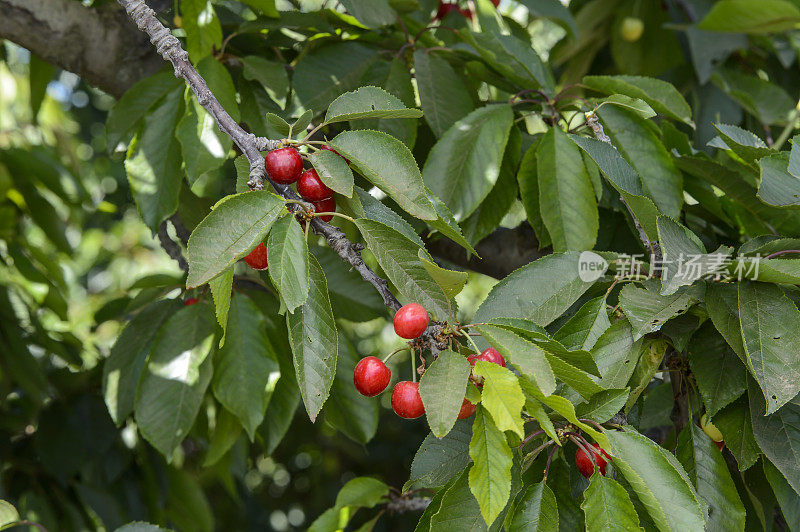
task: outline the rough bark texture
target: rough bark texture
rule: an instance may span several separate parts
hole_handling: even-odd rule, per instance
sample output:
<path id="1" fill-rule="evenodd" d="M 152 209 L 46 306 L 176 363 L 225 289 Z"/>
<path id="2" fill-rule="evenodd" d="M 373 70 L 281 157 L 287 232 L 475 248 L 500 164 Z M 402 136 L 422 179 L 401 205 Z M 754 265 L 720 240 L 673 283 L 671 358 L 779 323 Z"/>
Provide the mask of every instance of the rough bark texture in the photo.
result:
<path id="1" fill-rule="evenodd" d="M 129 23 L 125 13 L 117 4 L 111 3 L 95 8 L 86 7 L 76 0 L 0 0 L 0 36 L 22 46 L 43 59 L 59 67 L 77 74 L 89 83 L 117 97 L 121 95 L 136 82 L 164 67 L 163 62 L 154 51 L 146 36 Z"/>

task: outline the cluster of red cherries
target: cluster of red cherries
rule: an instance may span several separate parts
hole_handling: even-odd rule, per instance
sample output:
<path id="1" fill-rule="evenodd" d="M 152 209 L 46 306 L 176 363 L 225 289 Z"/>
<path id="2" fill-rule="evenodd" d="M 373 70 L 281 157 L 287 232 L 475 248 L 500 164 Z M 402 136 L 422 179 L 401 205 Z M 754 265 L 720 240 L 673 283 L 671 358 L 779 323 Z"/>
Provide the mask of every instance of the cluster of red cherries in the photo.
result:
<path id="1" fill-rule="evenodd" d="M 360 360 L 355 368 L 353 378 L 356 389 L 364 396 L 373 397 L 384 391 L 391 380 L 391 371 L 382 360 L 374 356 L 369 356 Z M 412 381 L 398 381 L 392 390 L 391 401 L 392 407 L 396 414 L 407 419 L 414 419 L 422 416 L 426 411 L 419 392 L 419 383 Z M 426 309 L 421 304 L 411 303 L 400 308 L 394 316 L 394 328 L 397 335 L 406 339 L 415 339 L 421 336 L 428 327 L 429 319 Z M 478 354 L 474 354 L 466 358 L 473 367 L 479 359 L 505 367 L 505 360 L 497 350 L 491 347 Z M 474 414 L 477 406 L 464 398 L 457 419 L 465 419 Z"/>
<path id="2" fill-rule="evenodd" d="M 311 168 L 304 171 L 302 158 L 299 152 L 293 147 L 285 147 L 268 152 L 265 158 L 265 169 L 269 178 L 276 183 L 288 185 L 297 182 L 297 191 L 303 199 L 311 203 L 317 213 L 326 212 L 335 212 L 336 204 L 333 191 L 323 183 L 315 169 Z M 268 267 L 267 250 L 262 241 L 251 253 L 244 257 L 244 261 L 252 268 L 258 270 L 263 270 Z M 334 217 L 330 214 L 319 216 L 323 221 L 328 222 Z M 323 144 L 320 149 L 328 150 L 339 155 L 337 151 Z"/>

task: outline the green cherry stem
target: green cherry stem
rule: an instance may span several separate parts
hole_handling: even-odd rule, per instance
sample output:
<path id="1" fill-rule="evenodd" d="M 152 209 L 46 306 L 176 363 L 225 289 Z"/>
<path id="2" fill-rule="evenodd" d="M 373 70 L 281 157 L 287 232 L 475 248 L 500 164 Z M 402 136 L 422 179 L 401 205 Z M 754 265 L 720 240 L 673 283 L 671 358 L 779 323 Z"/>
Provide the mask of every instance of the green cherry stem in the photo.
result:
<path id="1" fill-rule="evenodd" d="M 337 212 L 316 212 L 311 214 L 312 217 L 319 217 L 323 216 L 330 215 L 341 217 L 348 220 L 353 223 L 354 223 L 355 220 L 351 217 Z"/>
<path id="2" fill-rule="evenodd" d="M 412 348 L 411 362 L 412 366 L 412 382 L 417 382 L 416 360 L 416 351 Z"/>
<path id="3" fill-rule="evenodd" d="M 481 351 L 470 335 L 466 331 L 460 330 L 459 333 L 463 336 L 470 342 L 476 353 L 480 353 Z"/>
<path id="4" fill-rule="evenodd" d="M 391 357 L 400 352 L 411 349 L 411 347 L 409 346 L 404 346 L 402 347 L 397 349 L 385 356 L 381 361 L 385 364 Z"/>

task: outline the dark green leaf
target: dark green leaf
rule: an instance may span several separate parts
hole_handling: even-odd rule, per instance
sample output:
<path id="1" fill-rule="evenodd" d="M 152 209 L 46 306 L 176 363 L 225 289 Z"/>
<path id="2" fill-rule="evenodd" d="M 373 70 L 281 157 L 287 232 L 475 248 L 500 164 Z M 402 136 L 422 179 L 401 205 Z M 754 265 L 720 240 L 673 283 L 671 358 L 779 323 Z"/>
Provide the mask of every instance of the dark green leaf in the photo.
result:
<path id="1" fill-rule="evenodd" d="M 399 99 L 380 88 L 372 86 L 366 86 L 351 92 L 344 93 L 331 103 L 326 114 L 325 123 L 331 123 L 372 118 L 418 118 L 422 116 L 422 110 L 407 108 Z"/>
<path id="2" fill-rule="evenodd" d="M 270 98 L 283 108 L 285 104 L 289 88 L 289 81 L 285 66 L 283 64 L 267 60 L 259 56 L 251 55 L 240 58 L 244 67 L 243 74 L 246 79 L 258 81 L 266 91 Z"/>
<path id="3" fill-rule="evenodd" d="M 455 271 L 442 268 L 433 262 L 423 249 L 419 249 L 418 256 L 424 268 L 439 286 L 447 297 L 452 299 L 462 291 L 467 281 L 468 276 L 467 272 Z"/>
<path id="4" fill-rule="evenodd" d="M 800 11 L 792 2 L 785 0 L 762 0 L 758 3 L 754 3 L 747 0 L 723 0 L 714 4 L 711 10 L 698 24 L 698 28 L 710 31 L 741 33 L 765 33 L 778 32 L 795 28 L 800 21 Z"/>
<path id="5" fill-rule="evenodd" d="M 423 402 L 429 426 L 436 437 L 441 438 L 448 434 L 453 427 L 462 404 L 471 368 L 465 357 L 450 350 L 446 350 L 439 353 L 438 357 L 426 370 L 419 383 L 419 392 Z"/>
<path id="6" fill-rule="evenodd" d="M 209 286 L 213 298 L 217 320 L 221 327 L 223 332 L 223 336 L 220 340 L 220 348 L 224 344 L 226 336 L 229 312 L 231 301 L 233 286 L 233 265 L 224 272 L 210 281 Z"/>
<path id="7" fill-rule="evenodd" d="M 687 311 L 690 307 L 703 298 L 704 286 L 700 285 L 685 286 L 680 288 L 672 295 L 662 296 L 659 292 L 659 282 L 655 279 L 651 279 L 643 283 L 644 288 L 639 288 L 631 284 L 624 286 L 619 295 L 619 300 L 623 311 L 633 327 L 633 335 L 636 340 L 649 333 L 659 330 L 666 321 Z"/>
<path id="8" fill-rule="evenodd" d="M 471 95 L 463 79 L 459 77 L 447 61 L 434 54 L 429 53 L 424 49 L 418 49 L 414 54 L 415 75 L 421 103 L 425 119 L 438 139 L 457 122 L 473 111 L 474 107 Z"/>
<path id="9" fill-rule="evenodd" d="M 528 487 L 521 497 L 517 499 L 507 519 L 506 528 L 509 532 L 520 532 L 524 531 L 539 532 L 558 532 L 558 509 L 555 496 L 550 488 L 543 481 Z"/>
<path id="10" fill-rule="evenodd" d="M 723 337 L 716 332 L 711 324 L 706 323 L 693 338 L 689 345 L 688 352 L 691 369 L 703 399 L 707 415 L 712 417 L 724 407 L 742 395 L 746 389 L 747 383 L 747 370 L 729 345 L 725 341 Z"/>
<path id="11" fill-rule="evenodd" d="M 210 0 L 182 0 L 180 5 L 182 18 L 182 27 L 186 31 L 187 41 L 187 50 L 191 61 L 195 64 L 212 53 L 215 47 L 218 51 L 222 42 L 222 29 L 218 18 Z"/>
<path id="12" fill-rule="evenodd" d="M 440 439 L 431 434 L 426 437 L 413 459 L 410 477 L 403 489 L 420 488 L 437 488 L 444 485 L 464 469 L 470 463 L 469 448 L 469 443 L 471 439 L 471 426 L 472 420 L 458 420 L 448 434 Z"/>
<path id="13" fill-rule="evenodd" d="M 282 300 L 290 313 L 305 302 L 309 292 L 309 269 L 308 248 L 300 225 L 294 216 L 286 216 L 277 220 L 270 231 L 267 243 L 269 266 L 269 274 L 274 286 L 278 289 Z"/>
<path id="14" fill-rule="evenodd" d="M 783 476 L 772 463 L 767 460 L 762 460 L 765 477 L 768 481 L 777 500 L 784 518 L 787 523 L 800 523 L 800 497 L 796 491 L 791 487 Z M 790 525 L 790 530 L 795 529 Z"/>
<path id="15" fill-rule="evenodd" d="M 388 25 L 394 23 L 397 16 L 390 6 L 388 0 L 341 0 L 342 5 L 344 5 L 348 12 L 366 26 L 372 28 Z"/>
<path id="16" fill-rule="evenodd" d="M 756 443 L 751 420 L 750 409 L 747 396 L 743 396 L 724 408 L 714 416 L 712 421 L 719 429 L 725 438 L 725 444 L 736 459 L 739 469 L 743 471 L 752 466 L 757 460 L 762 452 Z"/>
<path id="17" fill-rule="evenodd" d="M 800 179 L 786 171 L 790 160 L 785 153 L 763 157 L 759 162 L 760 172 L 760 180 L 758 192 L 758 197 L 765 203 L 779 207 L 795 207 L 800 206 Z"/>
<path id="18" fill-rule="evenodd" d="M 251 300 L 237 293 L 233 298 L 230 311 L 230 319 L 228 340 L 220 350 L 215 360 L 213 386 L 215 396 L 226 409 L 236 415 L 252 440 L 256 429 L 262 422 L 269 398 L 279 374 L 276 352 L 267 335 L 262 316 Z"/>
<path id="19" fill-rule="evenodd" d="M 187 306 L 175 313 L 160 329 L 154 340 L 136 397 L 135 406 L 135 420 L 142 435 L 169 460 L 175 450 L 188 433 L 200 408 L 205 391 L 211 379 L 212 363 L 209 354 L 212 348 L 215 323 L 214 315 L 209 306 L 198 304 Z"/>
<path id="20" fill-rule="evenodd" d="M 672 84 L 653 78 L 637 76 L 620 75 L 618 76 L 585 76 L 582 83 L 590 88 L 609 95 L 616 93 L 643 100 L 661 115 L 668 117 L 693 125 L 691 109 L 679 91 Z"/>
<path id="21" fill-rule="evenodd" d="M 270 192 L 265 190 L 248 192 L 227 196 L 216 205 L 214 209 L 194 230 L 189 238 L 188 253 L 189 273 L 187 279 L 187 287 L 200 286 L 226 270 L 231 265 L 248 254 L 262 240 L 278 217 L 285 213 L 283 199 Z"/>
<path id="22" fill-rule="evenodd" d="M 320 150 L 310 154 L 309 159 L 324 184 L 334 191 L 349 197 L 353 195 L 354 178 L 351 170 L 344 158 L 328 150 Z"/>
<path id="23" fill-rule="evenodd" d="M 590 483 L 584 494 L 584 500 L 581 507 L 584 511 L 587 532 L 605 532 L 614 530 L 627 531 L 643 530 L 639 525 L 639 518 L 628 494 L 622 486 L 614 480 L 603 475 L 594 473 L 591 478 Z"/>
<path id="24" fill-rule="evenodd" d="M 486 197 L 499 177 L 501 165 L 513 117 L 510 105 L 492 105 L 477 109 L 458 122 L 445 133 L 432 149 L 423 169 L 423 179 L 432 192 L 442 199 L 459 221 L 471 214 Z"/>
<path id="25" fill-rule="evenodd" d="M 611 325 L 608 316 L 605 297 L 597 297 L 583 304 L 579 310 L 554 334 L 553 338 L 562 344 L 568 349 L 592 349 L 598 339 Z"/>
<path id="26" fill-rule="evenodd" d="M 576 409 L 576 415 L 580 418 L 588 418 L 600 423 L 604 423 L 609 420 L 623 408 L 629 396 L 630 391 L 627 388 L 623 389 L 615 389 L 603 390 L 592 395 L 588 402 L 578 405 Z"/>

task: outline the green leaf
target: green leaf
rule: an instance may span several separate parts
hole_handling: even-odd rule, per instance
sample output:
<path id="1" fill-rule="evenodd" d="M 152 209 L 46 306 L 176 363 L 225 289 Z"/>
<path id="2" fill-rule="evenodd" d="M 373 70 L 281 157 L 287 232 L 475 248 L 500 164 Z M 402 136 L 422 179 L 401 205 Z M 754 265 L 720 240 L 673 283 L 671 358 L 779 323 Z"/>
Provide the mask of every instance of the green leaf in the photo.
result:
<path id="1" fill-rule="evenodd" d="M 600 423 L 604 423 L 609 420 L 623 408 L 629 396 L 630 392 L 628 388 L 623 389 L 615 389 L 603 390 L 592 395 L 588 402 L 578 405 L 576 409 L 576 415 L 580 418 L 588 418 Z"/>
<path id="2" fill-rule="evenodd" d="M 474 322 L 485 322 L 495 317 L 520 318 L 531 320 L 539 325 L 546 326 L 564 313 L 592 284 L 581 280 L 579 274 L 579 253 L 575 252 L 551 254 L 529 263 L 510 274 L 494 286 L 475 314 Z M 536 286 L 537 290 L 530 290 L 530 286 Z"/>
<path id="3" fill-rule="evenodd" d="M 163 323 L 181 307 L 176 300 L 163 300 L 152 303 L 139 312 L 123 330 L 112 347 L 110 353 L 103 366 L 103 393 L 110 416 L 120 426 L 127 416 L 133 411 L 136 391 L 142 372 L 156 336 Z"/>
<path id="4" fill-rule="evenodd" d="M 266 122 L 279 134 L 284 137 L 288 137 L 290 133 L 291 129 L 291 125 L 285 120 L 281 117 L 273 113 L 266 113 L 265 118 Z"/>
<path id="5" fill-rule="evenodd" d="M 716 332 L 711 324 L 707 323 L 693 337 L 688 348 L 689 362 L 705 406 L 707 415 L 711 417 L 743 394 L 747 386 L 747 371 L 743 364 L 721 335 Z"/>
<path id="6" fill-rule="evenodd" d="M 205 176 L 221 167 L 227 158 L 233 142 L 230 137 L 219 129 L 214 118 L 198 103 L 194 94 L 187 90 L 184 95 L 185 103 L 185 112 L 176 130 L 176 134 L 181 146 L 187 179 L 190 185 L 194 184 Z"/>
<path id="7" fill-rule="evenodd" d="M 297 379 L 306 409 L 313 423 L 328 396 L 335 375 L 338 350 L 337 330 L 330 303 L 325 275 L 316 259 L 309 257 L 309 293 L 307 299 L 297 312 L 287 315 L 287 322 L 291 347 Z"/>
<path id="8" fill-rule="evenodd" d="M 721 124 L 717 123 L 714 127 L 730 150 L 747 162 L 752 163 L 761 158 L 775 153 L 775 151 L 769 148 L 761 139 L 751 132 L 733 125 Z"/>
<path id="9" fill-rule="evenodd" d="M 693 305 L 702 299 L 704 292 L 704 285 L 695 285 L 679 288 L 674 294 L 666 296 L 660 294 L 657 279 L 651 279 L 642 283 L 643 288 L 639 288 L 631 284 L 625 285 L 618 295 L 622 310 L 633 327 L 633 337 L 637 340 L 647 334 L 659 330 L 668 320 L 686 312 Z"/>
<path id="10" fill-rule="evenodd" d="M 370 321 L 386 313 L 386 308 L 380 295 L 374 290 L 364 290 L 364 282 L 360 275 L 347 264 L 343 262 L 339 256 L 328 247 L 312 247 L 313 252 L 322 267 L 328 281 L 330 294 L 334 315 L 340 318 L 359 322 Z"/>
<path id="11" fill-rule="evenodd" d="M 182 27 L 186 31 L 187 41 L 187 49 L 191 62 L 195 64 L 205 57 L 210 55 L 214 48 L 220 49 L 222 42 L 222 32 L 221 25 L 210 0 L 182 0 L 181 5 Z"/>
<path id="12" fill-rule="evenodd" d="M 166 532 L 166 530 L 158 526 L 147 523 L 141 522 L 132 522 L 118 528 L 113 532 Z"/>
<path id="13" fill-rule="evenodd" d="M 384 224 L 394 229 L 402 234 L 421 248 L 424 248 L 424 243 L 417 232 L 414 227 L 387 205 L 377 199 L 360 187 L 355 187 L 354 190 L 356 194 L 348 204 L 351 216 L 359 218 L 367 218 Z"/>
<path id="14" fill-rule="evenodd" d="M 309 159 L 324 184 L 336 192 L 349 197 L 353 196 L 354 177 L 352 171 L 344 158 L 328 150 L 319 150 L 309 155 Z"/>
<path id="15" fill-rule="evenodd" d="M 588 373 L 574 366 L 568 362 L 546 351 L 545 355 L 556 377 L 580 394 L 585 400 L 602 391 L 602 387 L 597 384 Z"/>
<path id="16" fill-rule="evenodd" d="M 439 286 L 447 297 L 452 299 L 462 291 L 467 281 L 468 276 L 467 272 L 455 271 L 442 268 L 433 262 L 430 257 L 423 249 L 418 249 L 418 256 L 424 268 Z"/>
<path id="17" fill-rule="evenodd" d="M 217 412 L 215 421 L 214 430 L 211 436 L 208 449 L 203 462 L 203 467 L 209 467 L 219 462 L 228 452 L 238 440 L 242 432 L 243 428 L 236 416 L 224 408 L 220 408 Z"/>
<path id="18" fill-rule="evenodd" d="M 283 301 L 290 313 L 306 301 L 309 291 L 309 269 L 308 248 L 300 225 L 294 216 L 285 216 L 276 221 L 270 231 L 267 243 L 269 271 L 273 284 L 278 290 Z"/>
<path id="19" fill-rule="evenodd" d="M 655 373 L 660 366 L 664 358 L 669 347 L 669 343 L 664 338 L 646 338 L 643 342 L 640 356 L 635 369 L 629 381 L 631 388 L 631 393 L 626 405 L 626 412 L 628 412 L 640 395 L 647 387 L 652 380 Z"/>
<path id="20" fill-rule="evenodd" d="M 665 215 L 675 218 L 679 216 L 683 204 L 682 175 L 676 167 L 658 135 L 651 129 L 650 124 L 629 111 L 611 106 L 605 106 L 597 110 L 607 134 L 626 160 L 641 178 L 645 193 Z"/>
<path id="21" fill-rule="evenodd" d="M 748 364 L 742 336 L 738 310 L 738 288 L 737 284 L 721 283 L 710 283 L 707 288 L 705 302 L 707 312 L 714 325 L 744 364 Z"/>
<path id="22" fill-rule="evenodd" d="M 233 287 L 234 269 L 232 265 L 220 275 L 216 277 L 209 282 L 209 287 L 213 297 L 217 320 L 222 328 L 223 334 L 220 340 L 219 348 L 224 344 L 226 337 L 229 311 L 230 307 Z"/>
<path id="23" fill-rule="evenodd" d="M 604 99 L 600 105 L 607 104 L 622 108 L 635 115 L 639 118 L 645 120 L 656 116 L 656 112 L 645 102 L 638 98 L 634 98 L 620 94 L 612 94 Z"/>
<path id="24" fill-rule="evenodd" d="M 618 75 L 620 76 L 584 76 L 582 83 L 592 89 L 609 95 L 614 94 L 620 94 L 634 98 L 641 99 L 661 115 L 681 121 L 689 125 L 693 126 L 691 109 L 681 94 L 672 84 L 658 79 L 638 76 Z"/>
<path id="25" fill-rule="evenodd" d="M 269 17 L 275 18 L 279 18 L 279 13 L 275 6 L 275 0 L 240 0 L 245 4 Z"/>
<path id="26" fill-rule="evenodd" d="M 411 466 L 410 478 L 404 485 L 403 489 L 437 488 L 444 485 L 463 470 L 470 463 L 469 446 L 472 431 L 471 426 L 472 420 L 458 420 L 452 429 L 442 438 L 438 438 L 431 434 L 427 436 L 416 453 Z"/>
<path id="27" fill-rule="evenodd" d="M 712 76 L 711 81 L 726 93 L 746 110 L 763 123 L 769 125 L 777 123 L 785 123 L 788 114 L 794 109 L 795 102 L 782 87 L 759 77 L 755 75 L 749 75 L 737 70 L 718 68 Z"/>
<path id="28" fill-rule="evenodd" d="M 659 236 L 659 241 L 663 257 L 663 263 L 661 275 L 662 286 L 661 295 L 672 295 L 681 287 L 691 285 L 697 280 L 721 273 L 725 268 L 726 260 L 733 248 L 726 246 L 720 246 L 715 252 L 708 254 L 697 236 L 688 229 L 666 216 L 659 216 L 657 221 Z"/>
<path id="29" fill-rule="evenodd" d="M 244 69 L 243 74 L 246 79 L 258 81 L 272 100 L 276 102 L 281 107 L 285 106 L 286 101 L 289 90 L 289 80 L 286 68 L 283 64 L 267 60 L 262 57 L 253 55 L 249 55 L 241 58 Z"/>
<path id="30" fill-rule="evenodd" d="M 422 175 L 426 185 L 449 207 L 458 221 L 470 215 L 487 196 L 499 177 L 501 165 L 513 118 L 511 107 L 506 104 L 497 104 L 479 108 L 460 120 L 449 129 L 434 146 L 426 160 Z"/>
<path id="31" fill-rule="evenodd" d="M 555 84 L 552 73 L 530 44 L 512 35 L 486 32 L 481 33 L 465 30 L 459 32 L 460 37 L 475 49 L 488 64 L 515 83 L 525 88 L 541 88 L 544 93 L 553 96 L 555 92 Z"/>
<path id="32" fill-rule="evenodd" d="M 800 312 L 795 305 L 777 285 L 746 281 L 738 284 L 739 319 L 749 368 L 762 390 L 767 403 L 766 413 L 770 415 L 796 396 L 800 391 L 800 360 L 795 355 L 795 348 L 800 340 Z"/>
<path id="33" fill-rule="evenodd" d="M 783 475 L 796 492 L 800 493 L 800 405 L 795 402 L 789 402 L 775 412 L 769 415 L 765 415 L 765 401 L 756 388 L 754 382 L 750 380 L 748 390 L 752 427 L 755 440 L 763 453 Z"/>
<path id="34" fill-rule="evenodd" d="M 389 279 L 401 294 L 410 301 L 416 302 L 422 305 L 430 312 L 440 318 L 448 317 L 450 309 L 447 300 L 439 286 L 427 272 L 421 263 L 417 253 L 418 249 L 417 245 L 395 230 L 379 222 L 366 219 L 358 219 L 354 222 L 359 229 L 369 249 L 373 253 Z"/>
<path id="35" fill-rule="evenodd" d="M 518 380 L 526 397 L 530 399 L 534 399 L 542 403 L 562 416 L 568 421 L 576 426 L 586 433 L 599 444 L 604 448 L 608 448 L 608 440 L 603 432 L 599 432 L 592 427 L 580 421 L 577 417 L 574 405 L 566 398 L 556 395 L 545 396 L 529 382 L 526 378 L 523 377 Z"/>
<path id="36" fill-rule="evenodd" d="M 539 242 L 540 247 L 545 247 L 551 244 L 550 238 L 541 216 L 541 212 L 539 200 L 539 190 L 536 159 L 536 154 L 539 144 L 539 140 L 534 140 L 523 156 L 519 166 L 517 177 L 520 198 L 526 213 L 527 219 L 534 231 Z"/>
<path id="37" fill-rule="evenodd" d="M 725 460 L 714 442 L 705 434 L 701 428 L 693 423 L 689 423 L 679 435 L 676 455 L 695 485 L 700 496 L 708 505 L 710 509 L 707 525 L 707 530 L 745 530 L 745 509 L 728 470 Z"/>
<path id="38" fill-rule="evenodd" d="M 634 340 L 632 327 L 627 320 L 619 320 L 614 323 L 602 334 L 593 348 L 592 352 L 602 377 L 600 381 L 601 386 L 609 389 L 625 387 L 632 375 L 639 357 L 642 340 Z"/>
<path id="39" fill-rule="evenodd" d="M 371 118 L 419 118 L 423 115 L 421 110 L 407 108 L 399 99 L 380 88 L 372 86 L 366 86 L 351 92 L 344 93 L 331 103 L 326 114 L 325 123 L 332 123 Z"/>
<path id="40" fill-rule="evenodd" d="M 496 364 L 484 361 L 477 361 L 472 372 L 477 377 L 485 377 L 481 400 L 481 404 L 491 416 L 497 428 L 503 431 L 510 430 L 518 434 L 520 438 L 524 437 L 524 431 L 521 412 L 525 402 L 525 398 L 515 375 L 505 368 Z"/>
<path id="41" fill-rule="evenodd" d="M 416 96 L 409 69 L 403 59 L 395 57 L 391 62 L 390 68 L 386 78 L 378 83 L 383 89 L 400 100 L 406 107 L 413 108 L 416 104 Z M 410 148 L 414 146 L 417 137 L 418 119 L 369 119 L 350 125 L 355 129 L 371 129 L 385 132 L 399 139 Z"/>
<path id="42" fill-rule="evenodd" d="M 0 499 L 0 526 L 2 526 L 13 523 L 20 520 L 19 514 L 15 507 L 10 503 L 4 500 Z"/>
<path id="43" fill-rule="evenodd" d="M 784 153 L 763 157 L 759 162 L 760 178 L 758 193 L 758 197 L 765 203 L 779 207 L 795 207 L 800 206 L 800 179 L 788 172 L 789 157 Z"/>
<path id="44" fill-rule="evenodd" d="M 306 131 L 311 122 L 315 115 L 312 110 L 306 110 L 303 114 L 298 117 L 291 125 L 291 129 L 292 135 L 298 137 Z"/>
<path id="45" fill-rule="evenodd" d="M 361 444 L 365 444 L 373 438 L 378 427 L 379 404 L 376 400 L 360 395 L 353 385 L 353 375 L 359 356 L 351 342 L 344 334 L 339 334 L 339 347 L 336 372 L 329 399 L 326 403 L 323 412 L 325 421 L 353 440 Z"/>
<path id="46" fill-rule="evenodd" d="M 509 499 L 511 488 L 511 470 L 513 459 L 512 452 L 507 443 L 503 431 L 496 427 L 492 420 L 485 412 L 484 406 L 480 406 L 476 412 L 469 452 L 473 462 L 469 472 L 469 482 L 470 490 L 478 502 L 486 524 L 491 525 L 506 505 Z"/>
<path id="47" fill-rule="evenodd" d="M 597 204 L 592 185 L 580 155 L 580 151 L 564 132 L 559 127 L 553 127 L 544 136 L 539 144 L 536 154 L 539 191 L 539 205 L 542 219 L 552 240 L 554 252 L 593 249 L 596 240 L 599 223 Z"/>
<path id="48" fill-rule="evenodd" d="M 591 350 L 599 338 L 611 325 L 606 307 L 606 298 L 602 296 L 590 300 L 583 304 L 579 310 L 553 334 L 553 339 L 561 343 L 566 349 L 582 349 Z"/>
<path id="49" fill-rule="evenodd" d="M 368 477 L 356 477 L 346 483 L 338 493 L 335 504 L 336 508 L 343 508 L 347 506 L 367 508 L 371 508 L 382 502 L 389 492 L 389 487 L 384 483 L 376 479 Z"/>
<path id="50" fill-rule="evenodd" d="M 506 529 L 510 532 L 520 532 L 524 531 L 537 532 L 558 532 L 558 509 L 555 496 L 550 488 L 543 482 L 539 482 L 528 487 L 521 497 L 517 499 L 506 521 Z"/>
<path id="51" fill-rule="evenodd" d="M 755 439 L 748 400 L 746 394 L 728 405 L 714 416 L 712 421 L 723 434 L 726 446 L 736 459 L 739 469 L 743 471 L 754 465 L 762 453 Z"/>
<path id="52" fill-rule="evenodd" d="M 700 499 L 682 466 L 670 453 L 651 440 L 633 431 L 606 431 L 610 445 L 608 449 L 613 458 L 613 466 L 622 474 L 646 509 L 658 529 L 679 531 L 690 530 L 704 530 L 707 511 L 705 505 Z"/>
<path id="53" fill-rule="evenodd" d="M 436 219 L 436 213 L 427 197 L 421 175 L 411 152 L 403 143 L 385 133 L 369 130 L 359 130 L 355 131 L 344 131 L 328 143 L 343 156 L 351 161 L 351 165 L 376 186 L 385 192 L 411 215 L 424 220 Z"/>
<path id="54" fill-rule="evenodd" d="M 584 493 L 584 500 L 580 507 L 585 511 L 586 532 L 634 531 L 643 530 L 639 525 L 639 518 L 628 494 L 618 482 L 601 474 L 593 474 L 588 487 Z"/>
<path id="55" fill-rule="evenodd" d="M 709 31 L 740 33 L 771 33 L 794 29 L 800 21 L 800 11 L 792 2 L 785 0 L 762 0 L 758 3 L 754 3 L 747 0 L 722 0 L 714 4 L 712 8 L 697 25 L 698 28 Z"/>
<path id="56" fill-rule="evenodd" d="M 200 286 L 223 272 L 234 263 L 248 254 L 263 239 L 276 219 L 285 212 L 283 199 L 266 190 L 241 193 L 224 197 L 193 231 L 189 239 L 187 252 L 189 267 L 189 272 L 186 283 L 188 288 Z"/>
<path id="57" fill-rule="evenodd" d="M 470 253 L 477 256 L 477 253 L 470 243 L 463 237 L 461 228 L 452 213 L 442 200 L 435 195 L 426 187 L 428 197 L 437 213 L 438 219 L 427 222 L 430 226 L 462 247 Z"/>
<path id="58" fill-rule="evenodd" d="M 197 304 L 181 308 L 161 327 L 153 343 L 145 371 L 141 379 L 135 402 L 135 419 L 142 436 L 170 461 L 173 452 L 187 435 L 201 406 L 205 391 L 211 379 L 212 363 L 209 354 L 212 348 L 215 323 L 214 316 L 208 305 Z"/>
<path id="59" fill-rule="evenodd" d="M 788 483 L 783 476 L 772 463 L 767 460 L 762 461 L 765 476 L 768 481 L 779 504 L 782 513 L 787 523 L 796 523 L 800 522 L 800 497 Z"/>
<path id="60" fill-rule="evenodd" d="M 125 169 L 134 199 L 142 219 L 153 232 L 157 230 L 159 223 L 176 211 L 181 180 L 181 156 L 179 144 L 174 134 L 183 106 L 183 90 L 176 90 L 167 94 L 160 103 L 145 116 L 142 127 L 130 146 L 125 161 Z"/>
<path id="61" fill-rule="evenodd" d="M 348 13 L 355 17 L 361 23 L 370 28 L 374 28 L 391 24 L 395 22 L 397 16 L 387 0 L 341 0 Z"/>
<path id="62" fill-rule="evenodd" d="M 106 138 L 109 151 L 114 149 L 124 139 L 153 107 L 161 103 L 164 96 L 174 91 L 182 93 L 183 82 L 175 77 L 172 70 L 164 70 L 139 81 L 127 91 L 114 105 L 109 112 L 106 122 Z"/>
<path id="63" fill-rule="evenodd" d="M 439 353 L 438 357 L 426 370 L 419 382 L 419 392 L 425 407 L 426 416 L 432 432 L 436 437 L 441 438 L 448 434 L 455 423 L 463 401 L 471 369 L 470 365 L 464 356 L 449 350 L 445 350 Z"/>
<path id="64" fill-rule="evenodd" d="M 454 124 L 473 111 L 474 107 L 471 95 L 464 80 L 456 73 L 447 61 L 423 49 L 419 49 L 414 52 L 414 67 L 420 101 L 424 112 L 425 119 L 437 138 L 441 138 Z"/>
<path id="65" fill-rule="evenodd" d="M 229 338 L 216 357 L 214 367 L 213 392 L 216 397 L 225 408 L 236 415 L 252 441 L 256 429 L 262 422 L 271 391 L 270 382 L 274 383 L 280 374 L 275 351 L 268 337 L 261 314 L 251 300 L 237 293 L 233 298 L 230 311 Z"/>
<path id="66" fill-rule="evenodd" d="M 506 360 L 512 364 L 517 371 L 528 377 L 544 395 L 549 395 L 554 392 L 556 387 L 555 376 L 544 351 L 537 345 L 521 337 L 513 332 L 494 325 L 481 325 L 476 328 L 485 339 L 501 353 Z"/>
<path id="67" fill-rule="evenodd" d="M 538 17 L 545 17 L 550 19 L 557 23 L 566 29 L 572 37 L 578 36 L 578 29 L 573 16 L 569 9 L 558 0 L 520 0 L 520 2 L 528 8 L 530 13 Z"/>
<path id="68" fill-rule="evenodd" d="M 526 396 L 525 412 L 536 420 L 541 428 L 547 435 L 560 446 L 561 443 L 553 423 L 543 405 L 540 401 Z"/>
<path id="69" fill-rule="evenodd" d="M 484 532 L 488 529 L 482 516 L 479 504 L 475 497 L 472 493 L 469 484 L 467 471 L 464 471 L 446 490 L 442 498 L 438 511 L 430 519 L 430 531 L 445 530 L 450 530 L 462 532 Z"/>
<path id="70" fill-rule="evenodd" d="M 306 54 L 297 62 L 292 80 L 298 111 L 309 110 L 320 113 L 337 97 L 345 92 L 356 89 L 359 85 L 362 77 L 367 70 L 378 58 L 375 49 L 360 43 L 351 42 L 338 42 L 319 47 Z"/>
<path id="71" fill-rule="evenodd" d="M 650 240 L 657 240 L 656 220 L 659 214 L 658 209 L 650 198 L 646 197 L 639 175 L 625 160 L 619 152 L 609 143 L 586 137 L 570 135 L 571 139 L 597 164 L 603 174 L 611 185 L 619 194 L 635 215 Z"/>

